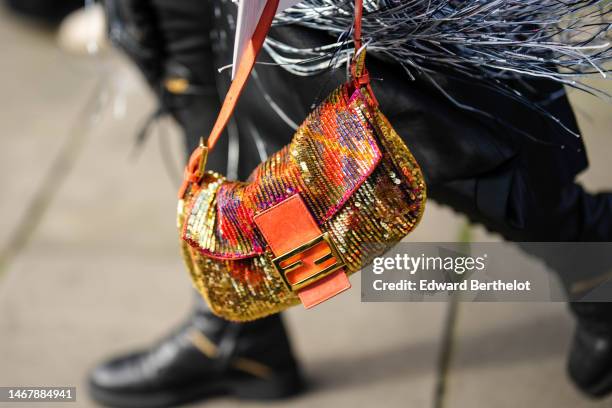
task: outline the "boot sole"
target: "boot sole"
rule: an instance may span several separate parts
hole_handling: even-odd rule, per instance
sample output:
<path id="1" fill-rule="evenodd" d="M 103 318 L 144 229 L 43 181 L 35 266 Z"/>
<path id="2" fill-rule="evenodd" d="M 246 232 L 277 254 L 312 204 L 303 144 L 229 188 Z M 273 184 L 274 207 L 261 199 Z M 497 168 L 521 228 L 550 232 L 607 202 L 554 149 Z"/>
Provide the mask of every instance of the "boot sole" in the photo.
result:
<path id="1" fill-rule="evenodd" d="M 584 391 L 592 397 L 596 398 L 600 398 L 608 395 L 612 390 L 612 372 L 610 372 L 600 381 L 594 385 L 585 388 Z"/>
<path id="2" fill-rule="evenodd" d="M 203 386 L 185 388 L 166 392 L 150 392 L 139 394 L 133 394 L 113 392 L 89 383 L 89 394 L 94 401 L 106 406 L 120 408 L 156 408 L 176 406 L 213 397 L 230 396 L 245 400 L 274 400 L 286 398 L 296 395 L 304 389 L 304 384 L 299 375 L 293 373 L 286 375 L 280 375 L 270 379 L 250 379 L 209 381 Z"/>

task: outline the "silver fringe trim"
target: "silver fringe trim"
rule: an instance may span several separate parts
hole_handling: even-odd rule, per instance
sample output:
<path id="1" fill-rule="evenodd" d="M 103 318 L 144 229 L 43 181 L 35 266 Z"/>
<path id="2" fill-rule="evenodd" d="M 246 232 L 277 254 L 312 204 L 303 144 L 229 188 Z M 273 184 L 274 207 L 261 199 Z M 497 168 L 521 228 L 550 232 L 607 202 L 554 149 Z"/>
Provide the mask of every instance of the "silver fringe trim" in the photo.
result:
<path id="1" fill-rule="evenodd" d="M 578 1 L 540 0 L 364 0 L 363 36 L 368 43 L 368 51 L 400 63 L 409 75 L 433 73 L 439 70 L 450 70 L 481 80 L 491 80 L 494 87 L 498 79 L 512 79 L 520 77 L 544 77 L 610 100 L 609 95 L 580 81 L 586 76 L 594 74 L 607 78 L 610 74 L 612 1 L 606 0 L 582 0 Z M 313 75 L 345 64 L 352 51 L 350 33 L 353 17 L 353 0 L 306 0 L 276 16 L 275 25 L 296 24 L 329 33 L 336 40 L 316 48 L 304 49 L 293 47 L 270 38 L 265 42 L 265 48 L 277 65 L 296 75 Z"/>

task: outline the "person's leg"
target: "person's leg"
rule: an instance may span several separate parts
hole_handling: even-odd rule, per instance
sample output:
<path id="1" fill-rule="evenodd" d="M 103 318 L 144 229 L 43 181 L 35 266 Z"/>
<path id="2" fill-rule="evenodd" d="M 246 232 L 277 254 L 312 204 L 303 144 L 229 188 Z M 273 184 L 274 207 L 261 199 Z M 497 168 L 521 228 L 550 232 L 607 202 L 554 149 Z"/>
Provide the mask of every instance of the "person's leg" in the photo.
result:
<path id="1" fill-rule="evenodd" d="M 568 373 L 575 384 L 584 392 L 593 397 L 601 397 L 609 394 L 612 389 L 612 303 L 575 302 L 570 304 L 573 312 L 578 317 L 577 328 L 573 338 L 568 361 Z"/>
<path id="2" fill-rule="evenodd" d="M 208 308 L 200 294 L 194 291 L 193 307 L 189 316 L 180 327 L 147 349 L 112 358 L 96 367 L 90 375 L 90 389 L 92 398 L 109 406 L 128 407 L 144 407 L 167 406 L 198 400 L 214 394 L 230 394 L 243 398 L 255 399 L 288 397 L 303 389 L 303 382 L 280 313 L 251 323 L 238 323 L 228 322 L 214 315 Z M 210 118 L 216 111 L 218 98 L 207 95 L 179 95 L 165 94 L 164 99 L 183 131 L 187 153 L 196 146 L 203 129 L 210 125 Z M 227 165 L 228 138 L 222 138 L 216 151 L 209 159 L 208 168 L 225 173 Z M 253 154 L 242 149 L 241 154 Z"/>
<path id="3" fill-rule="evenodd" d="M 567 265 L 576 263 L 566 261 L 556 253 L 535 253 L 532 246 L 521 246 L 521 242 L 544 241 L 552 242 L 559 241 L 600 241 L 607 242 L 612 241 L 612 193 L 588 194 L 580 185 L 572 184 L 559 191 L 559 197 L 555 200 L 537 200 L 538 193 L 530 196 L 537 199 L 528 205 L 529 200 L 520 200 L 521 208 L 517 207 L 518 202 L 510 202 L 506 208 L 510 219 L 520 213 L 524 221 L 531 220 L 518 229 L 485 214 L 478 206 L 479 180 L 466 180 L 433 187 L 430 192 L 430 196 L 437 201 L 467 215 L 471 222 L 482 224 L 490 230 L 499 233 L 508 241 L 516 241 L 518 246 L 529 251 L 531 255 L 539 257 L 558 273 L 568 292 L 571 292 L 572 285 L 610 272 L 611 265 L 602 264 L 600 270 L 568 270 Z M 595 397 L 605 396 L 612 391 L 612 303 L 570 302 L 570 308 L 577 320 L 576 328 L 568 358 L 568 374 L 578 388 L 588 395 Z M 581 293 L 568 293 L 579 299 Z"/>
<path id="4" fill-rule="evenodd" d="M 533 247 L 522 246 L 520 242 L 612 242 L 612 192 L 590 194 L 573 181 L 571 177 L 587 165 L 581 140 L 570 135 L 557 124 L 541 115 L 495 95 L 481 93 L 478 87 L 470 86 L 463 90 L 457 85 L 452 86 L 456 99 L 481 109 L 486 109 L 497 118 L 502 118 L 541 141 L 566 145 L 565 149 L 527 139 L 504 126 L 498 126 L 490 121 L 470 120 L 470 113 L 461 115 L 418 87 L 407 92 L 393 91 L 402 88 L 400 84 L 391 85 L 387 79 L 387 86 L 381 85 L 383 112 L 389 112 L 391 121 L 413 151 L 428 177 L 429 197 L 467 215 L 471 221 L 479 223 L 544 260 L 559 276 L 569 292 L 572 285 L 609 271 L 612 265 L 603 263 L 590 270 L 569 270 L 563 259 L 544 253 L 533 253 Z M 599 396 L 609 393 L 612 389 L 612 303 L 573 302 L 569 305 L 577 320 L 577 327 L 568 362 L 569 375 L 581 390 L 590 395 Z M 547 101 L 539 105 L 574 132 L 579 133 L 570 105 L 559 86 L 545 81 L 531 81 L 532 99 Z M 579 298 L 580 293 L 572 293 L 573 298 Z"/>
<path id="5" fill-rule="evenodd" d="M 91 373 L 89 382 L 92 398 L 110 406 L 133 407 L 167 406 L 194 401 L 215 393 L 231 394 L 245 398 L 279 398 L 293 395 L 302 388 L 303 382 L 281 316 L 276 315 L 250 323 L 235 323 L 226 321 L 212 314 L 200 295 L 195 292 L 192 311 L 182 325 L 149 348 L 113 358 L 97 366 Z M 156 60 L 134 58 L 154 89 L 165 112 L 171 114 L 182 130 L 187 157 L 212 127 L 220 104 L 209 34 L 210 26 L 205 22 L 213 15 L 206 2 L 196 1 L 176 2 L 172 0 L 152 0 L 141 4 L 142 9 L 136 9 L 136 15 L 148 21 L 149 34 L 166 45 L 159 53 L 164 59 L 158 73 Z M 207 169 L 226 173 L 228 166 L 229 137 L 223 137 L 209 157 Z M 246 143 L 242 146 L 234 145 L 245 162 L 258 163 L 259 155 Z M 156 55 L 133 49 L 134 43 L 122 46 L 137 55 Z M 180 85 L 176 88 L 164 86 L 168 80 Z M 152 17 L 159 26 L 152 24 Z"/>

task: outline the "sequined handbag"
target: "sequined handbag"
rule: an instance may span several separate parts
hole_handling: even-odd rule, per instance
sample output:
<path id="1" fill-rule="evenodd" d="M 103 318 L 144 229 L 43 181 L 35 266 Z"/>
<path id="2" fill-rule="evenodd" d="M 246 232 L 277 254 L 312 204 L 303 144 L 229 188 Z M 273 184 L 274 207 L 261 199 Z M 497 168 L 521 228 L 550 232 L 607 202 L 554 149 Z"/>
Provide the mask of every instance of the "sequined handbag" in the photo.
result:
<path id="1" fill-rule="evenodd" d="M 246 182 L 230 181 L 218 173 L 205 171 L 206 157 L 226 125 L 252 68 L 276 12 L 279 0 L 268 0 L 254 34 L 241 59 L 237 72 L 208 141 L 194 151 L 185 170 L 185 179 L 179 194 L 178 220 L 183 256 L 194 284 L 215 314 L 232 321 L 248 321 L 278 312 L 300 303 L 309 308 L 349 288 L 348 275 L 356 272 L 393 246 L 415 228 L 424 210 L 426 191 L 422 173 L 414 157 L 380 110 L 370 86 L 361 39 L 362 0 L 356 0 L 353 36 L 356 51 L 351 63 L 351 80 L 334 90 L 301 124 L 290 143 L 258 166 Z"/>

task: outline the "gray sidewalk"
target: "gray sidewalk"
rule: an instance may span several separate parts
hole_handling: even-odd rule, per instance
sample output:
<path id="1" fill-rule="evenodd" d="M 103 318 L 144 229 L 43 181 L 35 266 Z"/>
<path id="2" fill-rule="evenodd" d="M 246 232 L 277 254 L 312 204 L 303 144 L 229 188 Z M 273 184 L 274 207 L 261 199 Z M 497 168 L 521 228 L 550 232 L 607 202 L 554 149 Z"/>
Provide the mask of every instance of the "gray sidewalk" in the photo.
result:
<path id="1" fill-rule="evenodd" d="M 95 406 L 87 397 L 84 383 L 87 370 L 110 354 L 145 346 L 179 322 L 191 303 L 190 283 L 179 259 L 175 226 L 175 184 L 163 166 L 159 135 L 154 135 L 135 160 L 131 155 L 135 133 L 155 104 L 135 71 L 116 55 L 106 55 L 99 59 L 64 55 L 49 34 L 10 20 L 0 11 L 0 36 L 5 56 L 0 61 L 0 94 L 4 98 L 0 115 L 3 136 L 0 140 L 0 252 L 4 258 L 0 260 L 0 386 L 76 385 L 79 407 Z M 610 407 L 612 399 L 594 403 L 585 399 L 574 390 L 564 374 L 565 355 L 573 326 L 564 304 L 459 304 L 455 330 L 448 334 L 448 304 L 361 304 L 358 276 L 353 278 L 353 290 L 309 312 L 296 307 L 286 314 L 296 349 L 313 386 L 309 394 L 274 405 L 303 407 L 320 406 L 457 407 Z M 610 105 L 577 94 L 576 104 L 593 166 L 582 178 L 589 189 L 612 188 L 609 159 L 612 149 Z M 423 222 L 411 239 L 418 241 L 456 240 L 465 220 L 450 210 L 430 203 Z M 175 129 L 169 124 L 165 140 L 178 167 L 181 148 Z M 214 407 L 236 406 L 236 400 L 222 397 L 207 404 Z M 473 230 L 477 240 L 497 240 L 477 227 Z M 448 370 L 441 370 L 444 355 L 450 355 Z M 97 104 L 104 105 L 97 117 L 91 117 Z M 435 393 L 440 382 L 447 384 L 442 394 Z M 96 90 L 102 80 L 103 92 Z M 123 101 L 127 110 L 122 117 Z"/>

